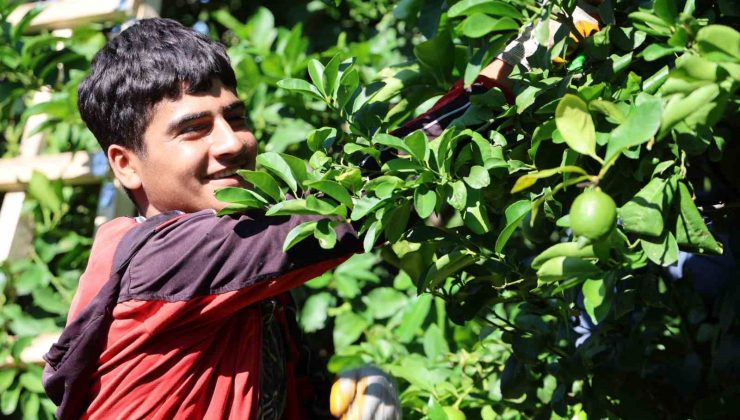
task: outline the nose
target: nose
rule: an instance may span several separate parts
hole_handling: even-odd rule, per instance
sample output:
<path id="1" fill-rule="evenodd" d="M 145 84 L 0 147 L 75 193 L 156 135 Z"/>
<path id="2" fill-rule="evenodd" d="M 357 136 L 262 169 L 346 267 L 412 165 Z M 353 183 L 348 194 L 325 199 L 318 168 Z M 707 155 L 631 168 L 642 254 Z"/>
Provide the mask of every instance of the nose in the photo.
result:
<path id="1" fill-rule="evenodd" d="M 226 120 L 220 118 L 215 121 L 215 125 L 211 134 L 212 138 L 211 153 L 217 158 L 226 158 L 238 156 L 245 152 L 246 145 L 245 142 Z"/>

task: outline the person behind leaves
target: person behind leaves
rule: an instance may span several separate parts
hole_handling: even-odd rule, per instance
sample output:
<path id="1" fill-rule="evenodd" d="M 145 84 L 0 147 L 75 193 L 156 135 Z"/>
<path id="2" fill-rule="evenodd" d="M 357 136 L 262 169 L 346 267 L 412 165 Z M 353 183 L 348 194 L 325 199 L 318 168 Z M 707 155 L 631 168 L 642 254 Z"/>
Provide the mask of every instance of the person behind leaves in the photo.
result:
<path id="1" fill-rule="evenodd" d="M 305 240 L 286 253 L 281 247 L 289 230 L 314 216 L 270 217 L 255 213 L 217 217 L 215 212 L 227 206 L 213 197 L 216 189 L 231 186 L 249 187 L 234 173 L 237 169 L 254 169 L 257 143 L 245 120 L 245 104 L 237 98 L 237 81 L 223 46 L 171 19 L 143 19 L 111 40 L 94 58 L 91 73 L 80 86 L 78 103 L 82 117 L 105 151 L 114 174 L 135 202 L 140 217 L 113 219 L 99 229 L 61 338 L 46 355 L 43 383 L 49 397 L 58 405 L 57 418 L 208 418 L 289 419 L 314 418 L 329 415 L 318 411 L 295 321 L 295 309 L 288 291 L 338 265 L 363 248 L 351 224 L 337 228 L 337 246 L 332 250 L 322 250 L 314 240 Z M 378 368 L 366 367 L 344 372 L 331 391 L 331 414 L 347 419 L 395 419 L 401 417 L 395 382 Z M 401 136 L 421 128 L 432 139 L 469 107 L 469 97 L 497 86 L 511 99 L 510 83 L 505 79 L 513 64 L 498 58 L 467 88 L 459 81 L 431 109 L 393 132 Z"/>

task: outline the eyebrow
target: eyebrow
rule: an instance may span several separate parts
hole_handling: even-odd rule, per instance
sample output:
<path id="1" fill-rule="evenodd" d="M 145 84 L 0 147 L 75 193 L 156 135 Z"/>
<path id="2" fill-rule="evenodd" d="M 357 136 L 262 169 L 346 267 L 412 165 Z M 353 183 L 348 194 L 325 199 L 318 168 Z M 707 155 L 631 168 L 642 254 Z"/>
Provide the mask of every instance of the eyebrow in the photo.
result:
<path id="1" fill-rule="evenodd" d="M 167 128 L 166 132 L 169 134 L 174 134 L 182 127 L 193 121 L 213 115 L 210 111 L 199 112 L 185 115 L 170 123 Z M 222 113 L 226 114 L 235 110 L 245 109 L 244 101 L 238 100 L 222 108 Z"/>
<path id="2" fill-rule="evenodd" d="M 235 110 L 242 110 L 246 109 L 246 107 L 243 101 L 239 100 L 237 100 L 223 108 L 223 113 L 227 113 L 231 112 Z"/>

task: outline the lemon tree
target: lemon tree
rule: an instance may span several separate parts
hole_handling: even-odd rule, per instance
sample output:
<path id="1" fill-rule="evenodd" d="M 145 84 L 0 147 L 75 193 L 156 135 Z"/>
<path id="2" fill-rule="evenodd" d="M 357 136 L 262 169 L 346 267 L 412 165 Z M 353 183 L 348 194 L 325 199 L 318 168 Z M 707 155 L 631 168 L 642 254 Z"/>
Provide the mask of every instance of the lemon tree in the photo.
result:
<path id="1" fill-rule="evenodd" d="M 433 312 L 448 319 L 435 328 L 459 324 L 504 342 L 511 356 L 473 389 L 484 400 L 498 402 L 493 410 L 475 400 L 440 397 L 444 376 L 417 377 L 402 363 L 386 361 L 384 365 L 407 384 L 402 399 L 412 411 L 438 418 L 459 416 L 492 418 L 511 409 L 534 416 L 660 416 L 670 413 L 690 417 L 729 412 L 730 407 L 720 395 L 733 395 L 734 348 L 737 266 L 722 237 L 733 237 L 738 185 L 728 162 L 737 103 L 740 34 L 726 23 L 736 11 L 728 2 L 657 1 L 642 6 L 624 1 L 600 5 L 606 23 L 600 32 L 581 40 L 575 50 L 566 33 L 555 34 L 553 46 L 540 48 L 531 59 L 532 69 L 513 71 L 515 100 L 509 104 L 498 89 L 471 98 L 471 107 L 435 140 L 418 131 L 401 138 L 386 133 L 431 105 L 456 79 L 468 84 L 521 27 L 543 18 L 570 19 L 576 2 L 466 0 L 447 3 L 407 1 L 398 2 L 392 16 L 405 25 L 417 25 L 411 60 L 379 71 L 375 79 L 365 83 L 354 57 L 339 53 L 311 63 L 305 79 L 286 78 L 277 86 L 336 116 L 337 121 L 308 133 L 308 161 L 300 162 L 287 154 L 268 153 L 258 159 L 265 174 L 301 200 L 271 200 L 269 191 L 254 190 L 260 201 L 236 203 L 230 211 L 264 207 L 268 214 L 314 214 L 356 222 L 369 252 L 378 241 L 386 243 L 381 253 L 387 264 L 407 274 L 419 296 L 432 295 L 445 305 Z M 362 335 L 354 332 L 330 364 L 334 370 L 377 358 L 371 344 L 353 345 Z M 701 263 L 726 267 L 722 283 L 706 289 L 700 271 L 680 270 Z M 298 228 L 285 248 L 312 236 L 331 248 L 333 221 L 327 229 Z M 379 168 L 370 171 L 360 164 L 369 156 Z M 396 157 L 383 160 L 381 152 L 391 149 Z"/>

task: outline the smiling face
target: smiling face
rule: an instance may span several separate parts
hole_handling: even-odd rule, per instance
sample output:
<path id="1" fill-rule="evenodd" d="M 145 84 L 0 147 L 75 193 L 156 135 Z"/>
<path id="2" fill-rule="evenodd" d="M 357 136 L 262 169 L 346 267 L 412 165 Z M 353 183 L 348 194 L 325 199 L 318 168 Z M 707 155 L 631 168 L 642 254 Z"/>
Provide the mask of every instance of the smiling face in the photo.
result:
<path id="1" fill-rule="evenodd" d="M 108 153 L 109 159 L 118 179 L 131 191 L 142 214 L 148 217 L 164 212 L 175 210 L 194 212 L 210 208 L 217 210 L 224 208 L 227 204 L 216 199 L 214 193 L 218 188 L 246 186 L 243 180 L 234 172 L 238 169 L 253 169 L 257 150 L 256 139 L 246 126 L 244 105 L 233 92 L 216 79 L 208 92 L 192 94 L 185 93 L 177 100 L 165 99 L 154 106 L 151 118 L 143 137 L 145 152 L 143 156 L 138 156 L 134 152 L 116 145 L 110 147 Z"/>

